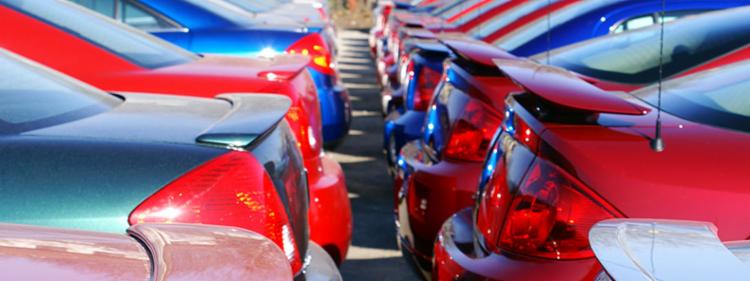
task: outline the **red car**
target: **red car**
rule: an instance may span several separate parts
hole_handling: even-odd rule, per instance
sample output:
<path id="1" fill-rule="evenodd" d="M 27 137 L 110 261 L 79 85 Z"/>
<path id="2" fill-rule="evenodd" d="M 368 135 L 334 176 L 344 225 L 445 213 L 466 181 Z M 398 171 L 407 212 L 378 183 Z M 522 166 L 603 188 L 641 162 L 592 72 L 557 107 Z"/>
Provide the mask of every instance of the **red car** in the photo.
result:
<path id="1" fill-rule="evenodd" d="M 155 280 L 161 281 L 200 280 L 251 281 L 292 281 L 292 274 L 285 255 L 272 241 L 256 233 L 233 227 L 181 224 L 141 224 L 130 227 L 127 234 L 113 234 L 9 224 L 0 224 L 0 280 L 108 281 L 132 281 Z"/>
<path id="2" fill-rule="evenodd" d="M 750 129 L 745 101 L 750 99 L 750 62 L 742 62 L 665 82 L 661 91 L 657 85 L 626 94 L 609 94 L 566 71 L 525 61 L 497 60 L 501 70 L 524 89 L 507 97 L 505 120 L 491 147 L 474 209 L 466 209 L 451 217 L 444 225 L 435 244 L 435 264 L 433 276 L 436 280 L 594 280 L 603 271 L 589 244 L 589 231 L 596 222 L 613 218 L 639 217 L 709 221 L 721 229 L 719 236 L 723 241 L 748 239 L 750 214 L 744 210 L 750 194 L 746 187 L 745 160 L 749 157 Z"/>
<path id="3" fill-rule="evenodd" d="M 4 19 L 0 31 L 0 46 L 107 91 L 164 93 L 211 98 L 223 93 L 278 93 L 291 97 L 292 107 L 286 117 L 296 136 L 308 173 L 310 193 L 310 217 L 311 239 L 321 245 L 340 264 L 345 257 L 351 240 L 352 220 L 349 200 L 342 169 L 336 161 L 323 153 L 320 111 L 314 85 L 304 68 L 309 59 L 301 56 L 280 56 L 273 60 L 199 55 L 188 52 L 152 36 L 118 23 L 66 1 L 51 2 L 55 7 L 49 8 L 50 3 L 38 1 L 0 1 L 0 18 Z"/>
<path id="4" fill-rule="evenodd" d="M 409 143 L 401 151 L 401 165 L 394 187 L 397 198 L 400 244 L 414 257 L 425 272 L 430 272 L 432 250 L 430 246 L 445 219 L 473 203 L 477 184 L 485 167 L 482 163 L 494 133 L 501 125 L 501 121 L 505 115 L 505 98 L 510 93 L 522 90 L 503 73 L 490 68 L 491 58 L 504 57 L 543 67 L 531 60 L 544 60 L 544 55 L 527 60 L 514 58 L 491 46 L 453 39 L 442 41 L 459 55 L 449 63 L 444 73 L 443 84 L 438 86 L 425 122 L 423 139 Z M 549 63 L 572 69 L 576 77 L 607 91 L 630 91 L 658 81 L 658 55 L 653 55 L 659 44 L 659 28 L 655 27 L 605 37 L 588 41 L 552 52 Z M 665 51 L 664 77 L 677 77 L 718 68 L 722 66 L 750 58 L 750 40 L 737 34 L 746 33 L 745 26 L 736 24 L 743 18 L 750 16 L 750 8 L 737 8 L 690 17 L 665 25 L 665 42 L 684 42 L 683 44 L 667 43 Z M 548 87 L 557 87 L 558 81 L 550 81 Z M 684 52 L 690 53 L 691 57 L 683 57 Z"/>

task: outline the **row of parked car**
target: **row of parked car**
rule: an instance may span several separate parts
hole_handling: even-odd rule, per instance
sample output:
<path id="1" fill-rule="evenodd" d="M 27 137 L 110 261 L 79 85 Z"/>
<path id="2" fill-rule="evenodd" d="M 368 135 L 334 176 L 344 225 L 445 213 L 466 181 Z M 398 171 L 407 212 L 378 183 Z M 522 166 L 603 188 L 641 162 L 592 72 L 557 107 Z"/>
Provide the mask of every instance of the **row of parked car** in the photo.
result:
<path id="1" fill-rule="evenodd" d="M 2 280 L 341 280 L 337 266 L 343 262 L 351 240 L 352 216 L 342 167 L 324 151 L 335 148 L 347 135 L 351 113 L 348 93 L 340 84 L 335 61 L 335 30 L 325 2 L 311 0 L 0 0 L 0 157 L 0 272 Z"/>
<path id="2" fill-rule="evenodd" d="M 381 1 L 376 9 L 376 22 L 370 33 L 370 44 L 382 89 L 382 108 L 385 119 L 383 148 L 393 179 L 394 216 L 399 246 L 423 278 L 437 280 L 746 280 L 750 270 L 748 257 L 749 215 L 745 207 L 750 196 L 744 162 L 747 158 L 750 118 L 750 12 L 749 1 L 640 0 L 628 1 L 529 0 L 403 1 Z"/>

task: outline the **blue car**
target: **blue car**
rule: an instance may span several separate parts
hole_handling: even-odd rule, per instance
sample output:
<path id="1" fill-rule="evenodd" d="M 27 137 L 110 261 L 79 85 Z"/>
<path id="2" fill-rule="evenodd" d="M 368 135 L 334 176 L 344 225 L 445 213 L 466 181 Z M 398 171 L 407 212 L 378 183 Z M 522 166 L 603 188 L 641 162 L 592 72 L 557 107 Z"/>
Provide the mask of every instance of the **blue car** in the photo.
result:
<path id="1" fill-rule="evenodd" d="M 525 57 L 581 41 L 609 34 L 649 26 L 659 22 L 659 13 L 662 9 L 662 0 L 643 0 L 633 1 L 611 0 L 599 0 L 595 1 L 582 1 L 552 12 L 549 17 L 540 17 L 518 29 L 495 40 L 491 43 L 515 55 Z M 735 7 L 750 4 L 750 1 L 742 0 L 668 0 L 665 6 L 665 20 L 669 21 L 688 15 L 715 10 Z M 550 29 L 548 31 L 548 20 Z"/>
<path id="2" fill-rule="evenodd" d="M 331 148 L 339 144 L 348 133 L 351 117 L 351 107 L 348 93 L 340 83 L 334 60 L 332 48 L 326 41 L 323 26 L 308 26 L 295 20 L 278 16 L 273 14 L 252 13 L 232 3 L 221 0 L 104 0 L 96 1 L 74 0 L 73 1 L 132 26 L 149 32 L 182 47 L 197 53 L 207 53 L 246 56 L 260 56 L 271 57 L 278 54 L 287 53 L 305 54 L 311 56 L 311 63 L 307 68 L 316 86 L 321 106 L 323 129 L 323 138 L 327 147 Z"/>
<path id="3" fill-rule="evenodd" d="M 660 0 L 621 1 L 615 0 L 599 0 L 597 1 L 582 1 L 553 12 L 550 17 L 550 48 L 557 48 L 588 39 L 636 28 L 648 26 L 658 22 L 658 13 L 662 9 Z M 396 98 L 402 106 L 394 110 L 387 112 L 386 123 L 384 127 L 384 149 L 391 172 L 395 172 L 399 152 L 405 144 L 422 136 L 426 109 L 415 106 L 414 101 L 419 99 L 409 98 L 419 94 L 416 90 L 424 87 L 402 78 L 402 88 L 392 92 L 403 92 L 402 97 L 390 97 L 395 102 Z M 516 56 L 527 56 L 547 51 L 547 18 L 543 17 L 492 43 Z M 750 1 L 706 1 L 670 0 L 666 6 L 665 15 L 666 20 L 673 20 L 687 15 L 750 4 Z M 442 72 L 442 62 L 448 57 L 456 57 L 448 48 L 435 46 L 438 41 L 420 40 L 410 39 L 405 42 L 405 48 L 420 50 L 411 54 L 416 69 L 423 65 L 438 65 Z M 422 56 L 422 49 L 429 49 L 433 54 L 429 56 Z M 442 50 L 447 53 L 441 56 L 433 53 Z"/>

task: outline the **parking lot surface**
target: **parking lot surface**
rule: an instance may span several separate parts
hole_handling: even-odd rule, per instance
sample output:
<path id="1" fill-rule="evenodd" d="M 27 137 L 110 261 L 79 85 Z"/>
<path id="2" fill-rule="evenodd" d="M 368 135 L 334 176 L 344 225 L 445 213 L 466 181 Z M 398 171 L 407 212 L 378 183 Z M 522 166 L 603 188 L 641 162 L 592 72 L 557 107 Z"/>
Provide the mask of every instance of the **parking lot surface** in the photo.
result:
<path id="1" fill-rule="evenodd" d="M 353 111 L 352 128 L 350 134 L 341 146 L 330 154 L 340 162 L 345 172 L 354 216 L 354 226 L 353 241 L 346 260 L 340 269 L 345 280 L 390 280 L 394 281 L 409 280 L 419 280 L 407 265 L 396 245 L 392 209 L 391 180 L 386 171 L 386 164 L 382 154 L 382 128 L 383 122 L 379 109 L 380 89 L 375 80 L 375 69 L 368 51 L 367 30 L 339 30 L 340 46 L 338 57 L 339 68 L 342 80 L 349 91 L 352 99 Z"/>

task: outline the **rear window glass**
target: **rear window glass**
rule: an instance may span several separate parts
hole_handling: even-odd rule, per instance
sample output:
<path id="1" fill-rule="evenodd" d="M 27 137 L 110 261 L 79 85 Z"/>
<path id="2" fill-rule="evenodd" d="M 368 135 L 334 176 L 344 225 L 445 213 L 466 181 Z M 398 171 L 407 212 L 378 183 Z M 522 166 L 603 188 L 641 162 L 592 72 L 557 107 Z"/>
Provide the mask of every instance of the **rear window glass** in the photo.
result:
<path id="1" fill-rule="evenodd" d="M 433 11 L 433 15 L 438 16 L 445 19 L 452 17 L 456 15 L 475 4 L 480 2 L 482 0 L 467 0 L 463 1 L 458 1 L 454 4 L 449 4 L 437 9 Z"/>
<path id="2" fill-rule="evenodd" d="M 247 11 L 257 13 L 261 13 L 269 11 L 274 9 L 279 6 L 281 2 L 273 0 L 226 0 L 229 2 Z"/>
<path id="3" fill-rule="evenodd" d="M 4 51 L 0 50 L 0 134 L 11 134 L 58 124 L 102 112 L 120 103 L 120 100 L 99 90 L 50 70 Z"/>
<path id="4" fill-rule="evenodd" d="M 197 56 L 182 49 L 146 33 L 116 22 L 76 4 L 65 1 L 13 0 L 2 0 L 0 3 L 18 11 L 46 22 L 71 34 L 107 50 L 129 61 L 146 68 L 155 68 L 185 63 L 197 58 Z"/>
<path id="5" fill-rule="evenodd" d="M 684 119 L 699 123 L 720 127 L 750 132 L 750 74 L 750 63 L 744 62 L 723 68 L 720 72 L 712 71 L 704 72 L 678 79 L 667 81 L 663 86 L 662 103 L 662 109 L 666 112 Z M 657 86 L 652 86 L 632 93 L 654 106 L 658 103 Z"/>
<path id="6" fill-rule="evenodd" d="M 623 83 L 648 84 L 655 82 L 658 76 L 660 28 L 655 26 L 586 41 L 553 51 L 550 55 L 550 63 L 595 78 Z M 664 28 L 664 76 L 673 75 L 744 46 L 750 43 L 750 9 L 742 8 L 711 13 L 666 24 Z M 543 53 L 533 58 L 543 61 Z"/>
<path id="7" fill-rule="evenodd" d="M 556 2 L 558 0 L 531 0 L 526 3 L 514 7 L 502 13 L 496 15 L 490 20 L 475 27 L 469 31 L 469 34 L 477 38 L 481 39 L 509 25 L 518 19 L 537 10 L 547 6 L 548 4 Z"/>
<path id="8" fill-rule="evenodd" d="M 238 26 L 252 26 L 258 24 L 253 19 L 254 15 L 244 9 L 223 0 L 184 0 L 186 1 L 224 19 L 229 21 Z"/>
<path id="9" fill-rule="evenodd" d="M 546 33 L 548 29 L 547 17 L 543 16 L 504 36 L 492 42 L 499 47 L 511 52 L 530 41 Z M 565 23 L 579 16 L 594 10 L 612 4 L 621 0 L 597 0 L 595 1 L 585 1 L 575 4 L 570 5 L 557 11 L 552 12 L 549 18 L 549 26 L 552 28 Z"/>

